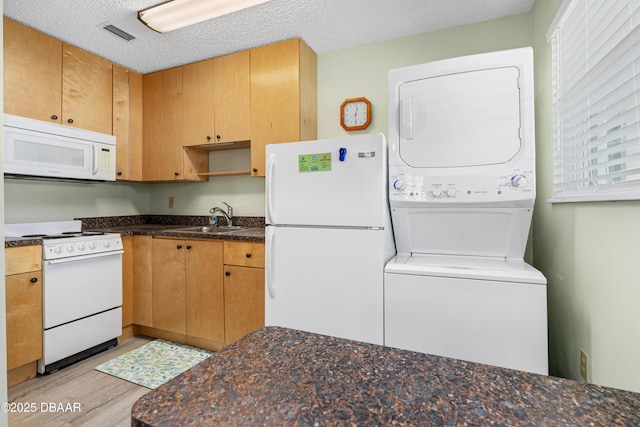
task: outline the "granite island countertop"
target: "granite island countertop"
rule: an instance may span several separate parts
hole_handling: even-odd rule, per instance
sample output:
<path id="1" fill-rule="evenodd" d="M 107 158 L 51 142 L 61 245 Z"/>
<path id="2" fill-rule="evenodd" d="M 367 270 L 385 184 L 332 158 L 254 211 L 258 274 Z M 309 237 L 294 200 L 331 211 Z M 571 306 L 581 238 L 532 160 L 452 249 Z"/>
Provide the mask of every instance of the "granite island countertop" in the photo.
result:
<path id="1" fill-rule="evenodd" d="M 132 426 L 238 425 L 299 426 L 356 425 L 469 426 L 640 426 L 640 394 L 568 380 L 419 353 L 277 327 L 265 327 L 253 332 L 165 384 L 141 397 L 132 408 Z"/>

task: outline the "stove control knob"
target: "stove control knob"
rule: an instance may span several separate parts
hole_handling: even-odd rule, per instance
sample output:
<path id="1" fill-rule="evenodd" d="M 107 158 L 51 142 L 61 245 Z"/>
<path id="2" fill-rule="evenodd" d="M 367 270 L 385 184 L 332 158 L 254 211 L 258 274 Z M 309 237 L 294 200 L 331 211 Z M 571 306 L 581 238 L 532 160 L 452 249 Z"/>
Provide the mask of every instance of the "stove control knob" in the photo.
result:
<path id="1" fill-rule="evenodd" d="M 398 191 L 403 191 L 406 189 L 407 185 L 406 181 L 400 180 L 396 180 L 393 184 L 394 189 Z"/>
<path id="2" fill-rule="evenodd" d="M 59 246 L 55 246 L 54 249 L 53 249 L 56 254 L 58 254 L 62 253 L 63 249 L 61 245 L 57 245 Z"/>
<path id="3" fill-rule="evenodd" d="M 454 189 L 450 189 L 446 191 L 446 193 L 449 198 L 453 198 L 456 197 L 457 193 L 458 192 Z"/>
<path id="4" fill-rule="evenodd" d="M 442 195 L 442 191 L 436 189 L 431 191 L 431 195 L 435 198 L 440 198 Z"/>
<path id="5" fill-rule="evenodd" d="M 111 242 L 107 240 L 106 239 L 103 243 L 103 245 L 105 248 L 109 248 L 111 246 Z"/>
<path id="6" fill-rule="evenodd" d="M 515 174 L 517 175 L 512 176 L 510 182 L 511 180 L 511 185 L 515 188 L 520 188 L 524 187 L 527 183 L 527 179 L 525 175 Z"/>
<path id="7" fill-rule="evenodd" d="M 96 249 L 97 243 L 94 241 L 92 241 L 88 243 L 89 250 L 90 248 L 91 250 Z"/>
<path id="8" fill-rule="evenodd" d="M 81 251 L 85 249 L 85 243 L 83 242 L 78 242 L 76 246 L 79 251 Z"/>
<path id="9" fill-rule="evenodd" d="M 71 244 L 67 245 L 66 248 L 67 252 L 73 252 L 74 248 L 75 247 Z"/>

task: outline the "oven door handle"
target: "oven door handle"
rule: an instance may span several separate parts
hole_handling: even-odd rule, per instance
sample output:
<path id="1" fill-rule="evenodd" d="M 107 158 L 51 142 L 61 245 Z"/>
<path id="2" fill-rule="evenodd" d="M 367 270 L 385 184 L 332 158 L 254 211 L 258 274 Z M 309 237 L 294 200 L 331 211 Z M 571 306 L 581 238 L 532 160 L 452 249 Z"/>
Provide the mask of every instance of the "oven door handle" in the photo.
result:
<path id="1" fill-rule="evenodd" d="M 60 259 L 51 260 L 47 260 L 45 264 L 49 265 L 59 264 L 89 259 L 115 255 L 119 255 L 124 253 L 124 250 L 120 250 L 118 251 L 113 251 L 104 253 L 84 255 L 76 256 Z"/>

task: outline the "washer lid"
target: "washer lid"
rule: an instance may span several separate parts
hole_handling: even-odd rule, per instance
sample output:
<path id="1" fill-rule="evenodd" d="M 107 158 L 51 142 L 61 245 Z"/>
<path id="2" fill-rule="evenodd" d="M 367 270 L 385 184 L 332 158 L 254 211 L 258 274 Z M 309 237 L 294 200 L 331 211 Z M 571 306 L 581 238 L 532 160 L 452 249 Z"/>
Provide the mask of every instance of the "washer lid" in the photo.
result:
<path id="1" fill-rule="evenodd" d="M 439 277 L 524 283 L 545 285 L 547 282 L 545 277 L 537 270 L 520 259 L 511 259 L 487 257 L 457 256 L 449 256 L 422 254 L 399 254 L 386 265 L 384 273 Z"/>
<path id="2" fill-rule="evenodd" d="M 440 75 L 404 82 L 399 87 L 399 156 L 410 167 L 429 168 L 479 166 L 505 163 L 512 159 L 521 149 L 521 102 L 519 78 L 521 74 L 516 66 L 485 69 Z"/>

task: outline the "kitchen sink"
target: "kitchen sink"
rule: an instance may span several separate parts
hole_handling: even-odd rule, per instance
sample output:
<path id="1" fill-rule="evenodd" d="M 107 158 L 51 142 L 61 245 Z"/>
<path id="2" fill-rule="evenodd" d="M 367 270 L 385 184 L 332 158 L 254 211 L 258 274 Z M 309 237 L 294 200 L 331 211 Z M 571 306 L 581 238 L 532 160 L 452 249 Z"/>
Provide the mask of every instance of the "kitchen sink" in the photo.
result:
<path id="1" fill-rule="evenodd" d="M 192 227 L 169 229 L 164 231 L 170 232 L 193 233 L 203 233 L 218 234 L 222 234 L 230 232 L 248 229 L 248 227 L 238 226 L 221 226 L 217 227 L 211 226 L 195 226 L 197 227 Z"/>

